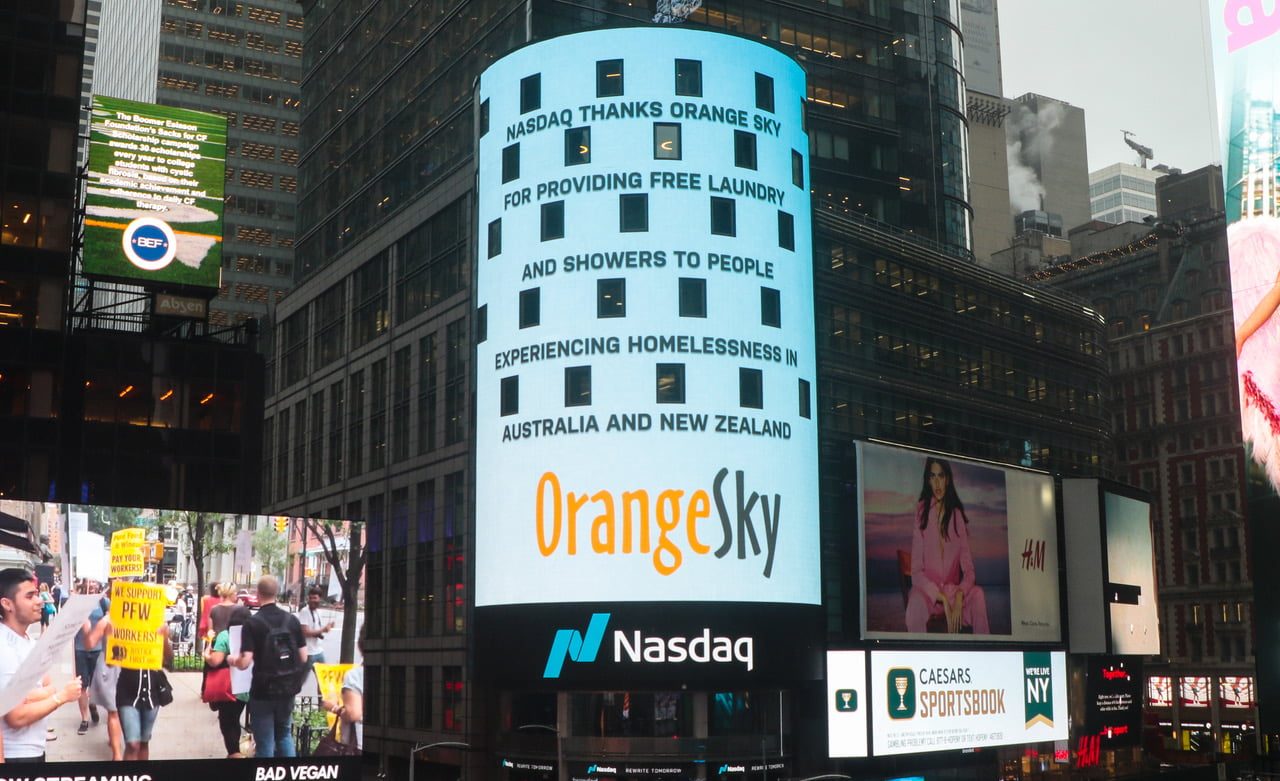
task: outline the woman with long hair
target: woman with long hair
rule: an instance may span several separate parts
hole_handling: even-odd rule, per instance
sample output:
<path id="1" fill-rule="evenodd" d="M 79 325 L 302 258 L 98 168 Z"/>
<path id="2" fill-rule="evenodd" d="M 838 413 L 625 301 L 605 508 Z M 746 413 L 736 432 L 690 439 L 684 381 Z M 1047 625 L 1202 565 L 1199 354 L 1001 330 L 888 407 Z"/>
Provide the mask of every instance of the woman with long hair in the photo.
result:
<path id="1" fill-rule="evenodd" d="M 925 633 L 931 616 L 945 616 L 948 632 L 959 632 L 963 626 L 969 626 L 974 634 L 990 634 L 984 591 L 976 583 L 973 558 L 969 542 L 969 520 L 956 489 L 951 465 L 943 459 L 928 457 L 925 463 L 922 485 L 916 509 L 916 524 L 913 530 L 911 567 L 912 585 L 906 609 L 906 625 L 909 632 Z"/>

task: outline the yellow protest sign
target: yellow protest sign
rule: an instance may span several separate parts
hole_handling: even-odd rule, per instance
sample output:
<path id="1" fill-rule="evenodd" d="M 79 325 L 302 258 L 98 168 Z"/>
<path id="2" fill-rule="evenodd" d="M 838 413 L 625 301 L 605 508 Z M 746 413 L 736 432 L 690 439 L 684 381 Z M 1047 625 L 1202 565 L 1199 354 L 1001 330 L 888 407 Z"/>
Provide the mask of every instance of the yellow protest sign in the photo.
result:
<path id="1" fill-rule="evenodd" d="M 146 572 L 145 552 L 141 545 L 125 543 L 117 544 L 113 541 L 110 551 L 110 561 L 109 576 L 113 579 L 118 578 L 144 576 Z"/>
<path id="2" fill-rule="evenodd" d="M 317 678 L 320 694 L 322 699 L 341 703 L 341 686 L 346 673 L 355 666 L 351 664 L 315 664 L 313 667 Z M 332 728 L 336 715 L 327 712 L 326 717 L 328 726 Z"/>
<path id="3" fill-rule="evenodd" d="M 140 545 L 145 541 L 146 535 L 146 530 L 139 527 L 130 528 L 118 530 L 112 534 L 110 543 L 113 548 L 118 544 Z"/>
<path id="4" fill-rule="evenodd" d="M 161 669 L 163 662 L 164 637 L 161 631 L 164 621 L 164 610 L 166 599 L 163 586 L 141 583 L 117 582 L 112 585 L 110 616 L 112 627 L 107 646 L 107 661 L 111 664 L 130 669 L 148 670 Z"/>

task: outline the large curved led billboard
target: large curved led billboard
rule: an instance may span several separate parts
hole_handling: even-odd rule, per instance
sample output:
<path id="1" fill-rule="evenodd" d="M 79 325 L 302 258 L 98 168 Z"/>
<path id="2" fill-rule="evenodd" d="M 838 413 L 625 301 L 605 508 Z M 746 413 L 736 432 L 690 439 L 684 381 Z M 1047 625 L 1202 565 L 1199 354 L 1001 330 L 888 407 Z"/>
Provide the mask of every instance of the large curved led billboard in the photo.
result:
<path id="1" fill-rule="evenodd" d="M 478 99 L 477 271 L 476 606 L 596 605 L 563 618 L 584 629 L 605 606 L 678 603 L 819 604 L 814 332 L 807 138 L 803 125 L 804 73 L 789 57 L 758 43 L 718 33 L 654 28 L 586 32 L 534 44 L 501 59 L 481 75 Z M 611 608 L 610 632 L 627 619 Z"/>

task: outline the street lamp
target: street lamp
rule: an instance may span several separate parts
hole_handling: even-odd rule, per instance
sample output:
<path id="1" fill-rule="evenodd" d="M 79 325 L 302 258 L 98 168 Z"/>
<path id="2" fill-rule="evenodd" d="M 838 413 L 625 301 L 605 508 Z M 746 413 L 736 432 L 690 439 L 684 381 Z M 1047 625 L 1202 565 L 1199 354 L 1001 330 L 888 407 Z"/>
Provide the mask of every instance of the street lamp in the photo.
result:
<path id="1" fill-rule="evenodd" d="M 516 727 L 516 731 L 523 730 L 538 729 L 547 731 L 555 734 L 556 738 L 557 759 L 556 774 L 558 779 L 567 779 L 567 774 L 564 766 L 563 749 L 563 739 L 560 732 L 557 728 L 550 725 L 542 724 L 524 724 Z"/>
<path id="2" fill-rule="evenodd" d="M 443 741 L 426 744 L 415 744 L 409 755 L 409 781 L 414 781 L 415 776 L 416 756 L 419 752 L 424 752 L 433 748 L 443 747 L 464 750 L 470 750 L 471 746 L 467 743 L 463 742 L 449 741 Z"/>

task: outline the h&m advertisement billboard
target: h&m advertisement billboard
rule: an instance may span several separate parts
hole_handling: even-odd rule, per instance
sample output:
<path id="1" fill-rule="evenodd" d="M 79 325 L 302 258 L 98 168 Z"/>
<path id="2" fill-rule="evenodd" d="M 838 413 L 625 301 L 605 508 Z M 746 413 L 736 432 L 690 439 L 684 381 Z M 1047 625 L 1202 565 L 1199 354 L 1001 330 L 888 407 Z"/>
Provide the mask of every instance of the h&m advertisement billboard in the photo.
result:
<path id="1" fill-rule="evenodd" d="M 480 77 L 478 103 L 477 266 L 476 591 L 478 646 L 503 650 L 481 673 L 568 687 L 592 680 L 762 680 L 775 673 L 794 676 L 820 605 L 812 271 L 803 70 L 791 59 L 756 42 L 710 32 L 652 28 L 584 32 L 526 46 L 495 63 Z"/>
<path id="2" fill-rule="evenodd" d="M 220 115 L 96 95 L 92 99 L 83 263 L 85 276 L 127 281 L 151 287 L 180 287 L 218 288 L 221 272 L 227 122 Z"/>
<path id="3" fill-rule="evenodd" d="M 864 638 L 963 641 L 1059 642 L 1062 638 L 1058 543 L 1053 480 L 1046 474 L 988 464 L 948 455 L 859 441 L 857 447 Z"/>

